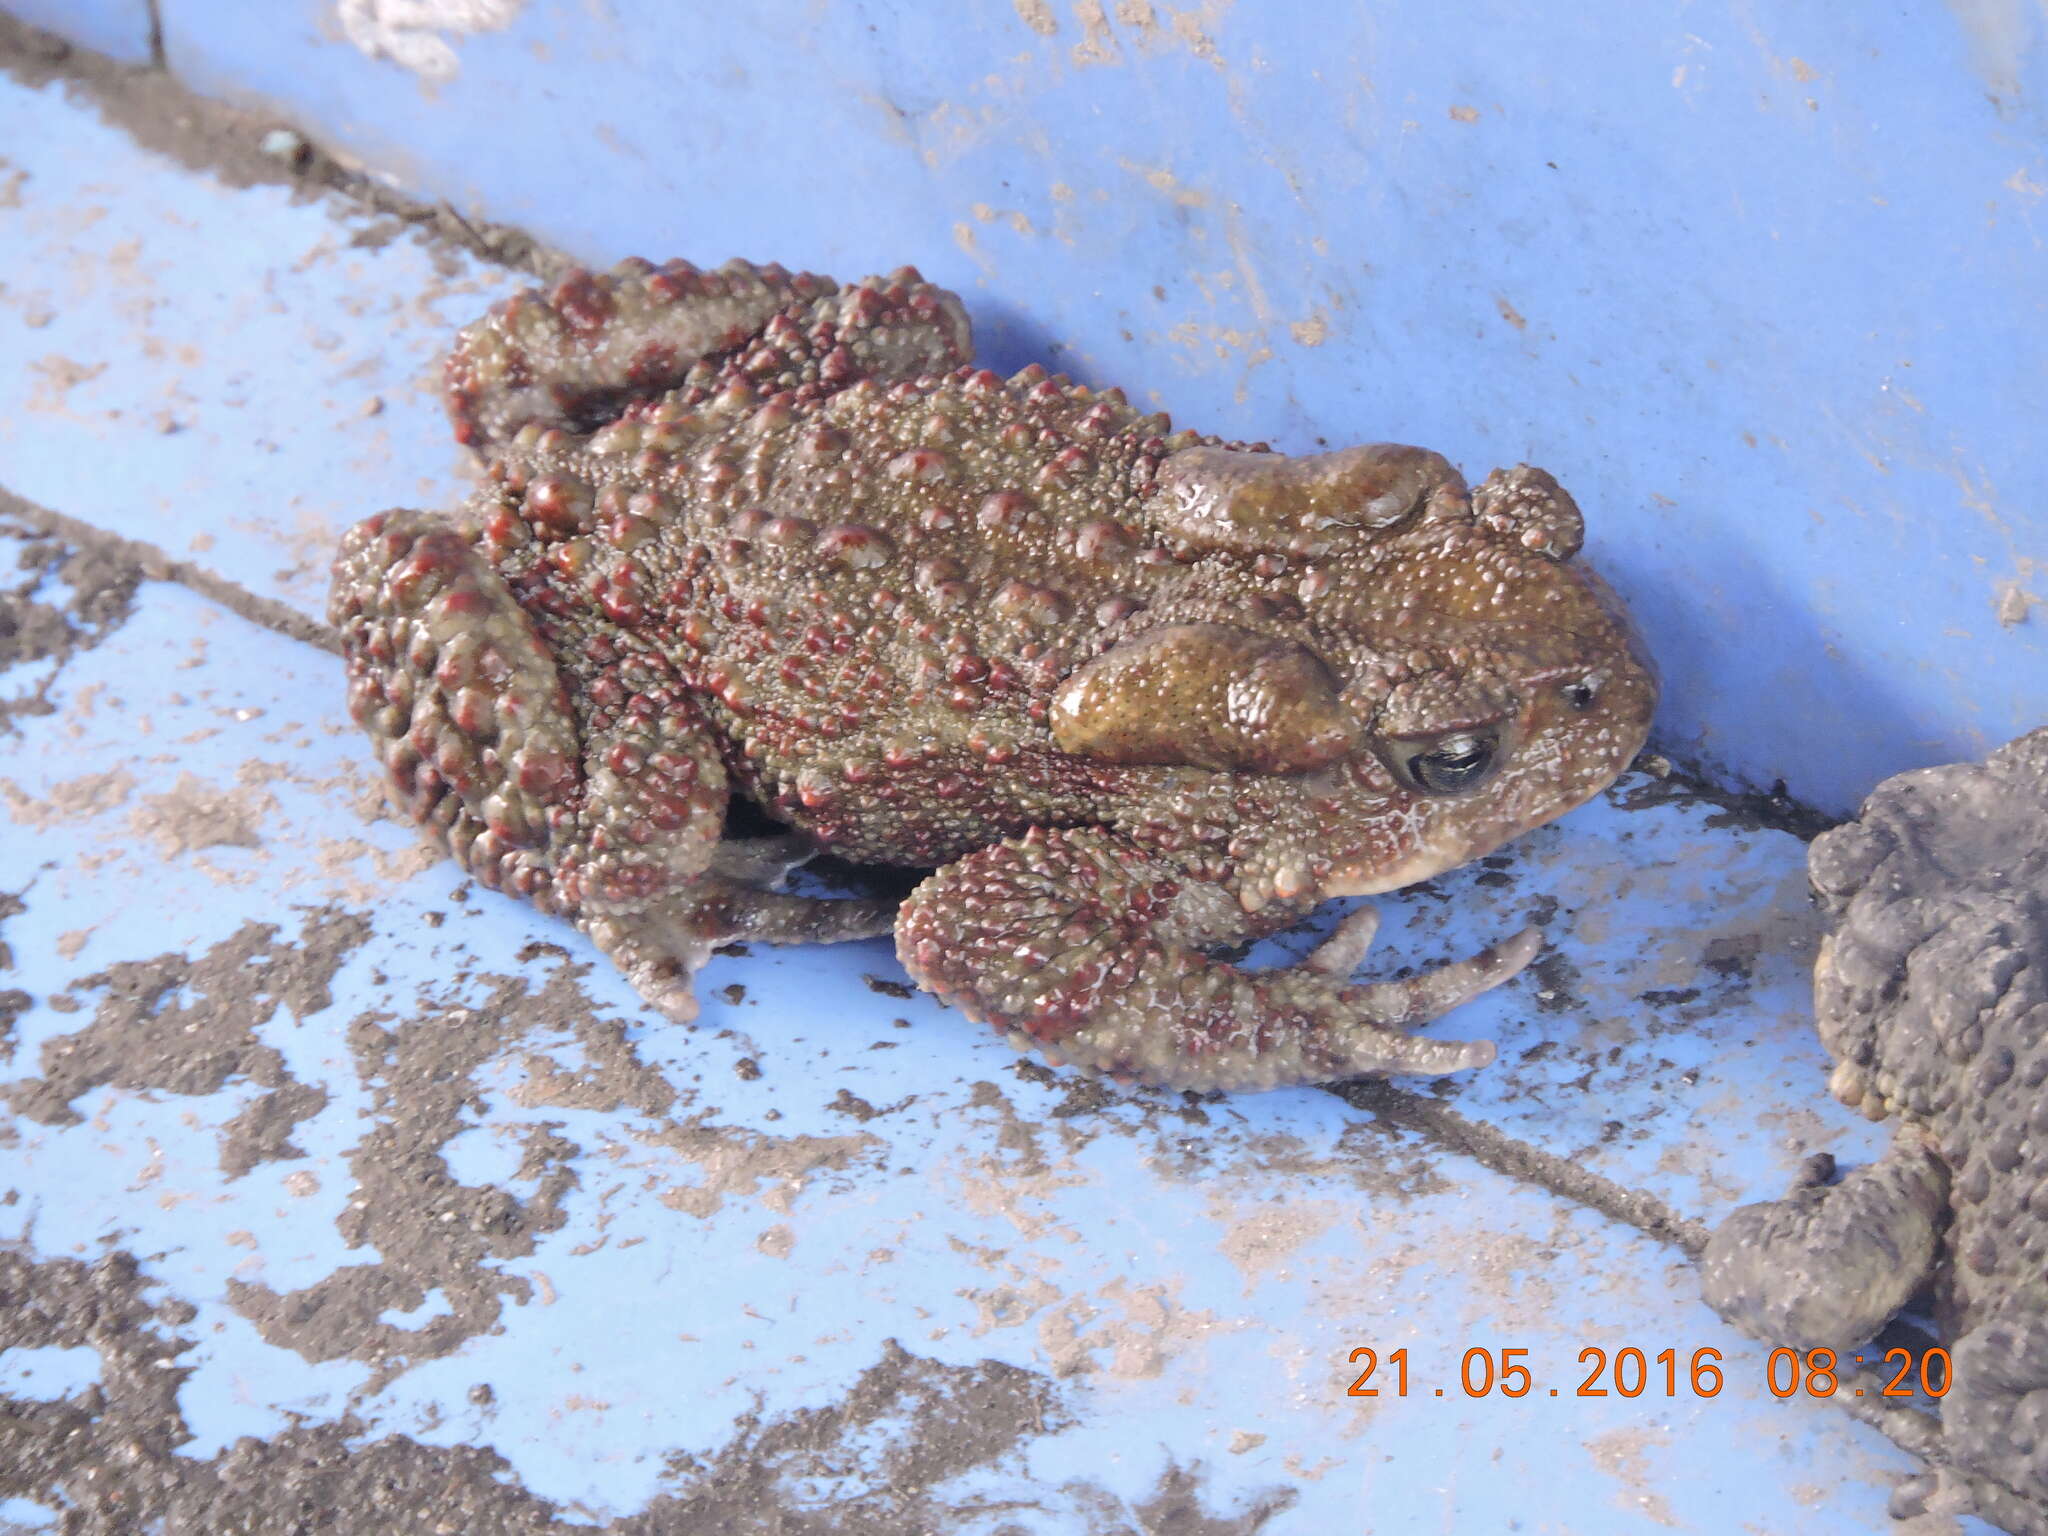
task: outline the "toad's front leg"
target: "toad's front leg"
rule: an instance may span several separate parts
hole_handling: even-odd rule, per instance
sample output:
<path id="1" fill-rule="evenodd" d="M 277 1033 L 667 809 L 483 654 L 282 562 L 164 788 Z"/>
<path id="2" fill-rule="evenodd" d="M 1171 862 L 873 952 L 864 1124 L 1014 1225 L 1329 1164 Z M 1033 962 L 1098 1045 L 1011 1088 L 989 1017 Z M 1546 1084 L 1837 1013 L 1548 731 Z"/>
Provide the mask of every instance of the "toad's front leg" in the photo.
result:
<path id="1" fill-rule="evenodd" d="M 1513 975 L 1535 955 L 1539 936 L 1527 929 L 1492 951 L 1403 981 L 1350 986 L 1342 975 L 1361 953 L 1370 920 L 1350 922 L 1309 963 L 1253 972 L 1208 958 L 1201 947 L 1219 940 L 1218 915 L 1236 907 L 1227 891 L 1199 881 L 1107 828 L 1041 830 L 982 850 L 941 870 L 914 891 L 897 918 L 898 954 L 919 985 L 1005 1031 L 1021 1049 L 1037 1045 L 1052 1059 L 1169 1088 L 1248 1090 L 1388 1073 L 1435 1075 L 1486 1065 L 1495 1057 L 1492 1043 L 1433 1040 L 1405 1033 Z"/>
<path id="2" fill-rule="evenodd" d="M 1702 1298 L 1726 1319 L 1758 1339 L 1803 1350 L 1825 1346 L 1843 1353 L 1871 1339 L 1934 1274 L 1950 1207 L 1948 1168 L 1930 1137 L 1918 1128 L 1904 1128 L 1879 1160 L 1855 1169 L 1836 1184 L 1834 1157 L 1823 1152 L 1809 1159 L 1785 1199 L 1740 1206 L 1717 1227 L 1700 1258 Z"/>

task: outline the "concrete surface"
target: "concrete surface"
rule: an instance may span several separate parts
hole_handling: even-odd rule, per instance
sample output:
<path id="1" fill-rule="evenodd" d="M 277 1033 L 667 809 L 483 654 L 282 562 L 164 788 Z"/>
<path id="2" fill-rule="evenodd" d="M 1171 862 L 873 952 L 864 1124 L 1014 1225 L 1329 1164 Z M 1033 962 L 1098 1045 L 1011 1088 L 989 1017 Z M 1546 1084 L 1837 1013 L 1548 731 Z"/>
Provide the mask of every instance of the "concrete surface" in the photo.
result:
<path id="1" fill-rule="evenodd" d="M 1822 0 L 1385 0 L 1348 6 L 1130 0 L 965 0 L 937 7 L 844 0 L 759 0 L 739 7 L 577 0 L 160 0 L 170 66 L 203 93 L 270 103 L 322 140 L 430 197 L 522 227 L 584 259 L 749 256 L 846 276 L 910 261 L 971 298 L 984 348 L 1005 369 L 1048 358 L 1092 385 L 1115 384 L 1204 428 L 1285 448 L 1381 439 L 1429 444 L 1476 474 L 1526 457 L 1555 471 L 1588 508 L 1591 552 L 1630 597 L 1667 677 L 1660 743 L 1753 788 L 1784 779 L 1795 796 L 1840 816 L 1891 772 L 1981 754 L 2048 717 L 2047 299 L 2041 281 L 2048 183 L 2048 13 L 2037 0 L 1847 7 Z"/>
<path id="2" fill-rule="evenodd" d="M 14 0 L 9 9 L 16 17 L 95 50 L 127 65 L 151 64 L 155 57 L 156 16 L 150 0 Z"/>
<path id="3" fill-rule="evenodd" d="M 1771 1393 L 1765 1355 L 1699 1306 L 1686 1254 L 1730 1205 L 1777 1192 L 1811 1148 L 1868 1157 L 1880 1138 L 1825 1099 L 1805 991 L 1814 935 L 1792 809 L 1643 774 L 1495 859 L 1384 901 L 1380 971 L 1444 959 L 1540 918 L 1552 945 L 1534 970 L 1441 1027 L 1501 1041 L 1499 1065 L 1419 1091 L 1396 1083 L 1225 1099 L 1124 1092 L 1039 1067 L 904 985 L 887 943 L 730 954 L 707 969 L 698 1028 L 656 1020 L 578 936 L 458 880 L 385 812 L 317 622 L 327 549 L 340 526 L 378 505 L 451 500 L 464 472 L 430 395 L 448 329 L 520 280 L 384 213 L 255 176 L 261 130 L 69 64 L 98 89 L 68 89 L 15 50 L 0 109 L 0 1101 L 0 1529 L 739 1532 L 1196 1533 L 1985 1530 L 1936 1516 L 1893 1527 L 1883 1505 L 1923 1421 L 1913 1406 Z M 1675 1351 L 1676 1391 L 1580 1396 L 1583 1350 Z M 1409 1394 L 1351 1397 L 1357 1349 L 1409 1351 Z M 1465 1391 L 1507 1349 L 1527 1349 L 1528 1396 Z M 1697 1350 L 1719 1351 L 1720 1391 L 1697 1395 L 1687 1369 Z M 1288 934 L 1253 959 L 1299 956 L 1314 935 Z"/>

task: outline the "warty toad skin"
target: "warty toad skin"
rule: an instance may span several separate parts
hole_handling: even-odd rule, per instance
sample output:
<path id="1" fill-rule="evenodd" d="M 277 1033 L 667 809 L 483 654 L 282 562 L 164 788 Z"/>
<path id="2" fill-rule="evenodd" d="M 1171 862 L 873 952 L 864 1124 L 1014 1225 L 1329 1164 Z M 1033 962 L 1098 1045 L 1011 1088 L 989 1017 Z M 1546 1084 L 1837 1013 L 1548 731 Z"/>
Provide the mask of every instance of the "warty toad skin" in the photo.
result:
<path id="1" fill-rule="evenodd" d="M 489 477 L 457 514 L 390 510 L 351 529 L 336 562 L 331 611 L 347 653 L 350 711 L 377 743 L 397 802 L 480 880 L 576 922 L 670 1018 L 692 1017 L 691 973 L 724 941 L 830 941 L 894 931 L 902 962 L 920 985 L 1049 1059 L 1171 1087 L 1247 1089 L 1376 1073 L 1443 1073 L 1488 1063 L 1493 1047 L 1407 1032 L 1517 971 L 1538 947 L 1532 929 L 1477 957 L 1399 982 L 1351 983 L 1372 929 L 1358 914 L 1300 966 L 1246 972 L 1209 952 L 1290 926 L 1327 898 L 1387 891 L 1454 867 L 1577 805 L 1613 781 L 1645 740 L 1654 678 L 1616 602 L 1579 561 L 1579 509 L 1541 469 L 1496 471 L 1474 490 L 1436 453 L 1384 444 L 1295 459 L 1202 436 L 1033 366 L 1007 379 L 975 368 L 962 305 L 909 268 L 847 287 L 771 266 L 627 263 L 516 297 L 461 333 L 446 372 L 456 436 L 483 456 Z M 936 869 L 903 904 L 803 898 L 771 888 L 786 867 L 820 848 L 860 861 Z M 724 809 L 739 794 L 792 829 L 785 839 L 724 840 Z"/>
<path id="2" fill-rule="evenodd" d="M 1886 1154 L 1832 1184 L 1833 1158 L 1817 1155 L 1786 1199 L 1740 1207 L 1716 1231 L 1702 1258 L 1702 1291 L 1709 1304 L 1746 1331 L 1786 1347 L 1855 1352 L 1919 1292 L 1930 1289 L 1951 1365 L 1941 1409 L 1941 1463 L 1895 1492 L 1894 1514 L 1978 1512 L 2013 1531 L 2048 1535 L 2048 727 L 2002 746 L 1985 760 L 1906 772 L 1880 783 L 1854 820 L 1817 838 L 1808 861 L 1812 888 L 1835 924 L 1815 963 L 1815 1011 L 1821 1042 L 1836 1063 L 1828 1087 L 1841 1102 L 1898 1127 Z"/>

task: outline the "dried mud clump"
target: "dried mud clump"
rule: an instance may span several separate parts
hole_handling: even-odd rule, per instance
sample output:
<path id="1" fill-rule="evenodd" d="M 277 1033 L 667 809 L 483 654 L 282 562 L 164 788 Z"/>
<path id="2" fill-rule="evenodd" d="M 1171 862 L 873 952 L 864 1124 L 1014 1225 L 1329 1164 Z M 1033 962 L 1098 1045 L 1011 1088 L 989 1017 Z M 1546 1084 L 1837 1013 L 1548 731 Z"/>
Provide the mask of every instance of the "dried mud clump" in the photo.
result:
<path id="1" fill-rule="evenodd" d="M 0 686 L 0 735 L 15 729 L 14 718 L 52 714 L 57 706 L 49 699 L 52 684 L 72 656 L 101 643 L 130 616 L 141 573 L 131 564 L 103 550 L 74 547 L 58 539 L 40 535 L 22 521 L 10 517 L 6 496 L 0 491 L 0 673 L 41 663 L 53 664 L 24 689 Z"/>

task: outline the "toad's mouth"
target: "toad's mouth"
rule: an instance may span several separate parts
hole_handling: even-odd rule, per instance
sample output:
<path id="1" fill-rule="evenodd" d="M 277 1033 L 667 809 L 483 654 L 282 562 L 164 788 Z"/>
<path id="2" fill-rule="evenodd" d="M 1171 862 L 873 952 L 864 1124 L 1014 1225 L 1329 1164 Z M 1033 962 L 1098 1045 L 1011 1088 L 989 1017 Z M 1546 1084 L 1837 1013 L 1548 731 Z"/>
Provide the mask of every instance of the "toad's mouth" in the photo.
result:
<path id="1" fill-rule="evenodd" d="M 1366 859 L 1338 862 L 1320 887 L 1325 898 L 1368 896 L 1397 890 L 1463 867 L 1592 800 L 1619 777 L 1631 755 L 1620 767 L 1588 786 L 1584 793 L 1558 806 L 1521 815 L 1502 815 L 1452 822 L 1433 837 L 1421 837 L 1391 866 Z"/>
<path id="2" fill-rule="evenodd" d="M 1380 894 L 1403 888 L 1459 867 L 1475 855 L 1427 847 L 1417 850 L 1397 865 L 1369 870 L 1361 866 L 1336 867 L 1321 886 L 1325 898 L 1357 897 Z"/>

